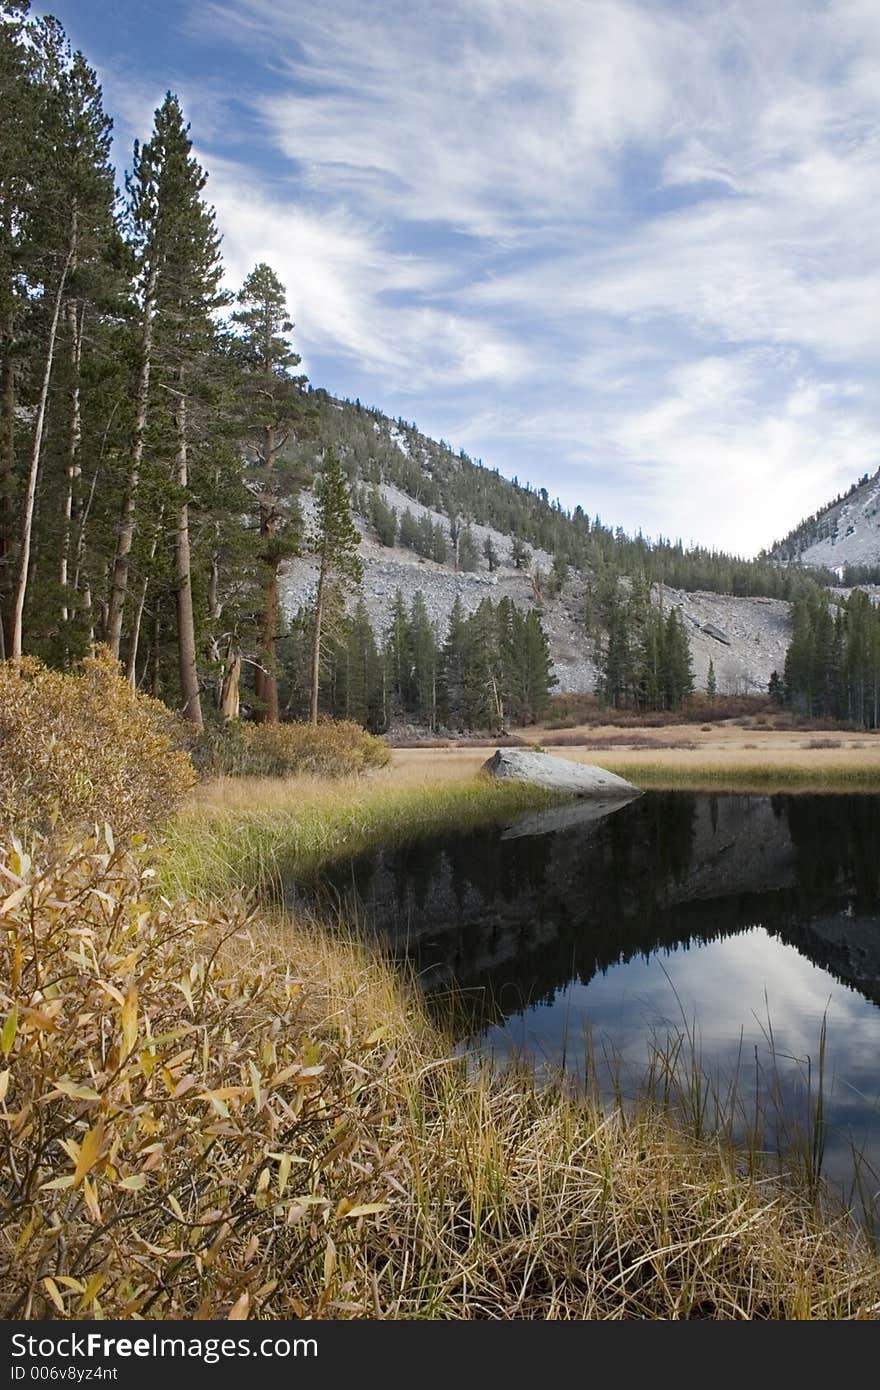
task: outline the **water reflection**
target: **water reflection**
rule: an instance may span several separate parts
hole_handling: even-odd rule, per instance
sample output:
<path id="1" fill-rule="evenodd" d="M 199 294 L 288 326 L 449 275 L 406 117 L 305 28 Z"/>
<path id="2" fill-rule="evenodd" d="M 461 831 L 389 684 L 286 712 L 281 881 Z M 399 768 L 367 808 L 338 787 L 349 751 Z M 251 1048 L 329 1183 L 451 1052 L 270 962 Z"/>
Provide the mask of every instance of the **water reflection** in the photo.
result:
<path id="1" fill-rule="evenodd" d="M 829 1168 L 845 1175 L 850 1134 L 880 1157 L 877 1063 L 880 1040 L 880 797 L 705 796 L 654 792 L 594 819 L 551 814 L 473 833 L 435 837 L 394 850 L 364 854 L 335 869 L 318 884 L 290 891 L 339 902 L 392 951 L 413 961 L 429 1000 L 448 1017 L 451 1002 L 457 1033 L 503 1054 L 521 1048 L 551 1063 L 583 1067 L 587 1033 L 599 1058 L 606 1087 L 630 1065 L 641 1072 L 652 1040 L 686 1028 L 707 1070 L 739 1070 L 757 1090 L 771 1071 L 791 1108 L 808 1106 L 806 1087 L 814 1085 L 821 1019 L 828 1018 Z"/>

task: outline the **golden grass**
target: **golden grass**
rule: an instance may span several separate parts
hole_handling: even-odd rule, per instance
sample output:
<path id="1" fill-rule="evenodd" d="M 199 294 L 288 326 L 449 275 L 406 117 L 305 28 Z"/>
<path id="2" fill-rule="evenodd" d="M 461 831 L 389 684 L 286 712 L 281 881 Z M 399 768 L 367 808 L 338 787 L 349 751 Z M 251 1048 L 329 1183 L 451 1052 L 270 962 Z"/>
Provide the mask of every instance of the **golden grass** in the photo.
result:
<path id="1" fill-rule="evenodd" d="M 543 789 L 467 775 L 444 782 L 418 775 L 396 781 L 381 772 L 373 779 L 329 783 L 318 779 L 218 779 L 202 787 L 171 825 L 167 838 L 169 853 L 163 872 L 163 883 L 171 891 L 199 898 L 216 896 L 243 888 L 272 893 L 288 876 L 309 876 L 321 866 L 376 844 L 392 844 L 451 828 L 463 829 L 550 804 L 553 798 Z"/>

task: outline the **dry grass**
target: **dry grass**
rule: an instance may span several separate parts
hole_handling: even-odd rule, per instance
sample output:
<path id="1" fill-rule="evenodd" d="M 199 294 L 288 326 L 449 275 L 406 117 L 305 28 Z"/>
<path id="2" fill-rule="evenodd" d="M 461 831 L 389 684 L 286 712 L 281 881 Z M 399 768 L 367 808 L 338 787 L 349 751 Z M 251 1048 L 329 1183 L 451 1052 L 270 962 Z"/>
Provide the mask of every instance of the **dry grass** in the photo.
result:
<path id="1" fill-rule="evenodd" d="M 377 844 L 393 844 L 451 828 L 461 829 L 550 804 L 553 798 L 540 788 L 455 773 L 447 782 L 433 775 L 433 765 L 416 764 L 408 773 L 389 769 L 370 780 L 329 783 L 317 778 L 274 779 L 224 778 L 201 786 L 170 828 L 166 839 L 171 851 L 163 872 L 163 882 L 170 892 L 203 898 L 238 890 L 259 889 L 264 895 L 276 893 L 285 877 L 311 875 L 320 866 Z"/>
<path id="2" fill-rule="evenodd" d="M 749 747 L 744 746 L 741 727 L 686 725 L 673 738 L 643 728 L 624 738 L 618 726 L 585 727 L 567 732 L 565 745 L 552 748 L 554 754 L 574 761 L 600 765 L 646 787 L 722 791 L 880 791 L 880 739 L 857 742 L 850 746 L 806 748 L 802 731 L 749 728 Z M 486 758 L 483 751 L 455 748 L 424 751 L 414 749 L 394 750 L 392 767 L 381 774 L 386 781 L 403 785 L 426 784 L 431 780 L 450 782 L 476 774 Z M 533 728 L 517 731 L 528 744 L 543 742 L 547 733 Z"/>

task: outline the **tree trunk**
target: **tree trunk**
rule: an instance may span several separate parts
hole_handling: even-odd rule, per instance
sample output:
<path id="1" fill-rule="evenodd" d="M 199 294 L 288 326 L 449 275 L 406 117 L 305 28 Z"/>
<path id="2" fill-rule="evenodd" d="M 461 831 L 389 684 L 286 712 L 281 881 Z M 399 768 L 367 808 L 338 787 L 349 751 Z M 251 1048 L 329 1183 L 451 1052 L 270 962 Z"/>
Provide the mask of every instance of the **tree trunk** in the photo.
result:
<path id="1" fill-rule="evenodd" d="M 275 670 L 275 646 L 277 631 L 279 557 L 273 554 L 273 544 L 277 526 L 277 519 L 274 500 L 271 494 L 271 476 L 277 450 L 274 427 L 266 426 L 263 448 L 263 494 L 260 507 L 260 533 L 264 549 L 263 558 L 265 573 L 262 610 L 259 622 L 259 663 L 255 671 L 255 692 L 257 699 L 256 722 L 278 723 L 280 719 L 278 685 Z"/>
<path id="2" fill-rule="evenodd" d="M 71 339 L 71 357 L 72 379 L 70 403 L 70 418 L 67 451 L 67 485 L 64 503 L 62 549 L 59 578 L 62 596 L 61 618 L 63 623 L 67 623 L 70 616 L 67 596 L 71 547 L 73 518 L 81 471 L 79 454 L 82 434 L 81 417 L 81 359 L 83 335 L 84 312 L 81 308 L 78 313 L 75 299 L 67 303 L 66 312 Z"/>
<path id="3" fill-rule="evenodd" d="M 263 607 L 260 617 L 260 663 L 255 672 L 255 691 L 260 707 L 254 712 L 257 722 L 279 723 L 280 715 L 278 685 L 274 670 L 278 606 L 278 592 L 277 575 L 280 561 L 273 557 L 265 560 L 266 576 L 264 587 Z"/>
<path id="4" fill-rule="evenodd" d="M 318 725 L 318 708 L 322 628 L 324 593 L 326 570 L 326 559 L 322 556 L 315 607 L 315 620 L 312 647 L 311 675 L 310 718 L 311 725 Z"/>
<path id="5" fill-rule="evenodd" d="M 107 626 L 107 640 L 114 657 L 119 658 L 124 610 L 128 584 L 129 559 L 135 528 L 135 503 L 143 457 L 150 384 L 154 305 L 158 276 L 158 263 L 154 257 L 145 294 L 141 344 L 141 363 L 137 390 L 135 419 L 131 461 L 117 533 L 117 542 Z"/>
<path id="6" fill-rule="evenodd" d="M 40 463 L 48 394 L 53 367 L 58 326 L 66 281 L 73 254 L 72 249 L 68 255 L 59 280 L 48 339 L 40 397 L 35 424 L 32 452 L 25 499 L 18 580 L 13 617 L 12 658 L 16 660 L 22 656 L 23 615 L 29 575 L 33 514 Z"/>
<path id="7" fill-rule="evenodd" d="M 184 379 L 181 371 L 179 381 L 181 390 L 177 401 L 176 418 L 178 445 L 176 464 L 176 483 L 182 498 L 179 509 L 175 544 L 179 666 L 182 700 L 182 712 L 185 718 L 199 728 L 203 727 L 197 668 L 191 575 L 191 560 L 188 519 L 188 505 L 187 402 L 183 391 Z"/>
<path id="8" fill-rule="evenodd" d="M 221 692 L 220 710 L 222 718 L 226 721 L 238 719 L 240 711 L 240 696 L 241 654 L 238 650 L 234 651 L 230 642 L 226 659 Z"/>
<path id="9" fill-rule="evenodd" d="M 82 592 L 81 608 L 84 615 L 88 616 L 89 630 L 89 644 L 94 645 L 95 639 L 91 584 L 88 575 L 83 575 L 83 563 L 85 555 L 85 543 L 87 523 L 95 495 L 101 466 L 99 461 L 95 468 L 86 503 L 78 520 L 77 537 L 75 556 L 75 564 L 72 587 L 75 594 Z"/>
<path id="10" fill-rule="evenodd" d="M 7 644 L 4 624 L 9 620 L 4 606 L 8 592 L 12 544 L 12 503 L 15 469 L 15 432 L 16 384 L 13 352 L 15 336 L 15 310 L 10 306 L 3 328 L 2 380 L 0 380 L 0 479 L 0 660 L 5 659 Z"/>
<path id="11" fill-rule="evenodd" d="M 149 581 L 150 569 L 156 553 L 159 535 L 161 531 L 163 512 L 160 510 L 152 541 L 147 565 L 142 581 L 129 643 L 127 661 L 126 676 L 133 690 L 137 688 L 137 679 L 136 670 L 141 627 Z"/>
<path id="12" fill-rule="evenodd" d="M 156 699 L 160 698 L 161 693 L 160 674 L 160 643 L 161 627 L 159 609 L 158 604 L 154 612 L 150 659 L 150 694 Z"/>
<path id="13" fill-rule="evenodd" d="M 208 596 L 208 614 L 212 623 L 218 623 L 221 617 L 222 609 L 219 594 L 219 581 L 220 575 L 219 554 L 216 549 L 212 554 Z M 220 524 L 218 520 L 214 524 L 215 538 L 219 541 Z"/>

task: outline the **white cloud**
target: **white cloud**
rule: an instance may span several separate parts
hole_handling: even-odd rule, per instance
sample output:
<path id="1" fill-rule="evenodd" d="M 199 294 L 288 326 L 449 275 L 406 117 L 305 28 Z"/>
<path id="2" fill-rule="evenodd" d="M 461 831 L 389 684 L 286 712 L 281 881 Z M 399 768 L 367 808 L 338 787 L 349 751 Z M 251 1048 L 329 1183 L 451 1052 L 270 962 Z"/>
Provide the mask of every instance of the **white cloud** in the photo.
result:
<path id="1" fill-rule="evenodd" d="M 298 324 L 297 340 L 307 370 L 310 350 L 337 354 L 369 367 L 402 393 L 448 381 L 505 383 L 517 380 L 528 368 L 523 349 L 487 324 L 429 301 L 442 270 L 425 258 L 393 253 L 384 247 L 380 235 L 360 219 L 337 208 L 333 213 L 273 200 L 237 166 L 202 157 L 212 170 L 208 190 L 224 235 L 223 248 L 229 286 L 236 289 L 256 262 L 268 261 L 284 283 Z"/>
<path id="2" fill-rule="evenodd" d="M 341 358 L 374 384 L 373 397 L 396 413 L 400 396 L 484 458 L 625 525 L 754 551 L 880 460 L 880 415 L 873 388 L 880 342 L 880 268 L 874 223 L 880 192 L 880 28 L 875 0 L 787 0 L 687 7 L 622 0 L 451 0 L 446 4 L 366 6 L 351 0 L 279 5 L 273 0 L 217 0 L 192 9 L 190 23 L 239 45 L 255 67 L 250 102 L 275 165 L 271 181 L 205 155 L 235 280 L 259 257 L 271 261 L 288 285 L 305 349 Z"/>

